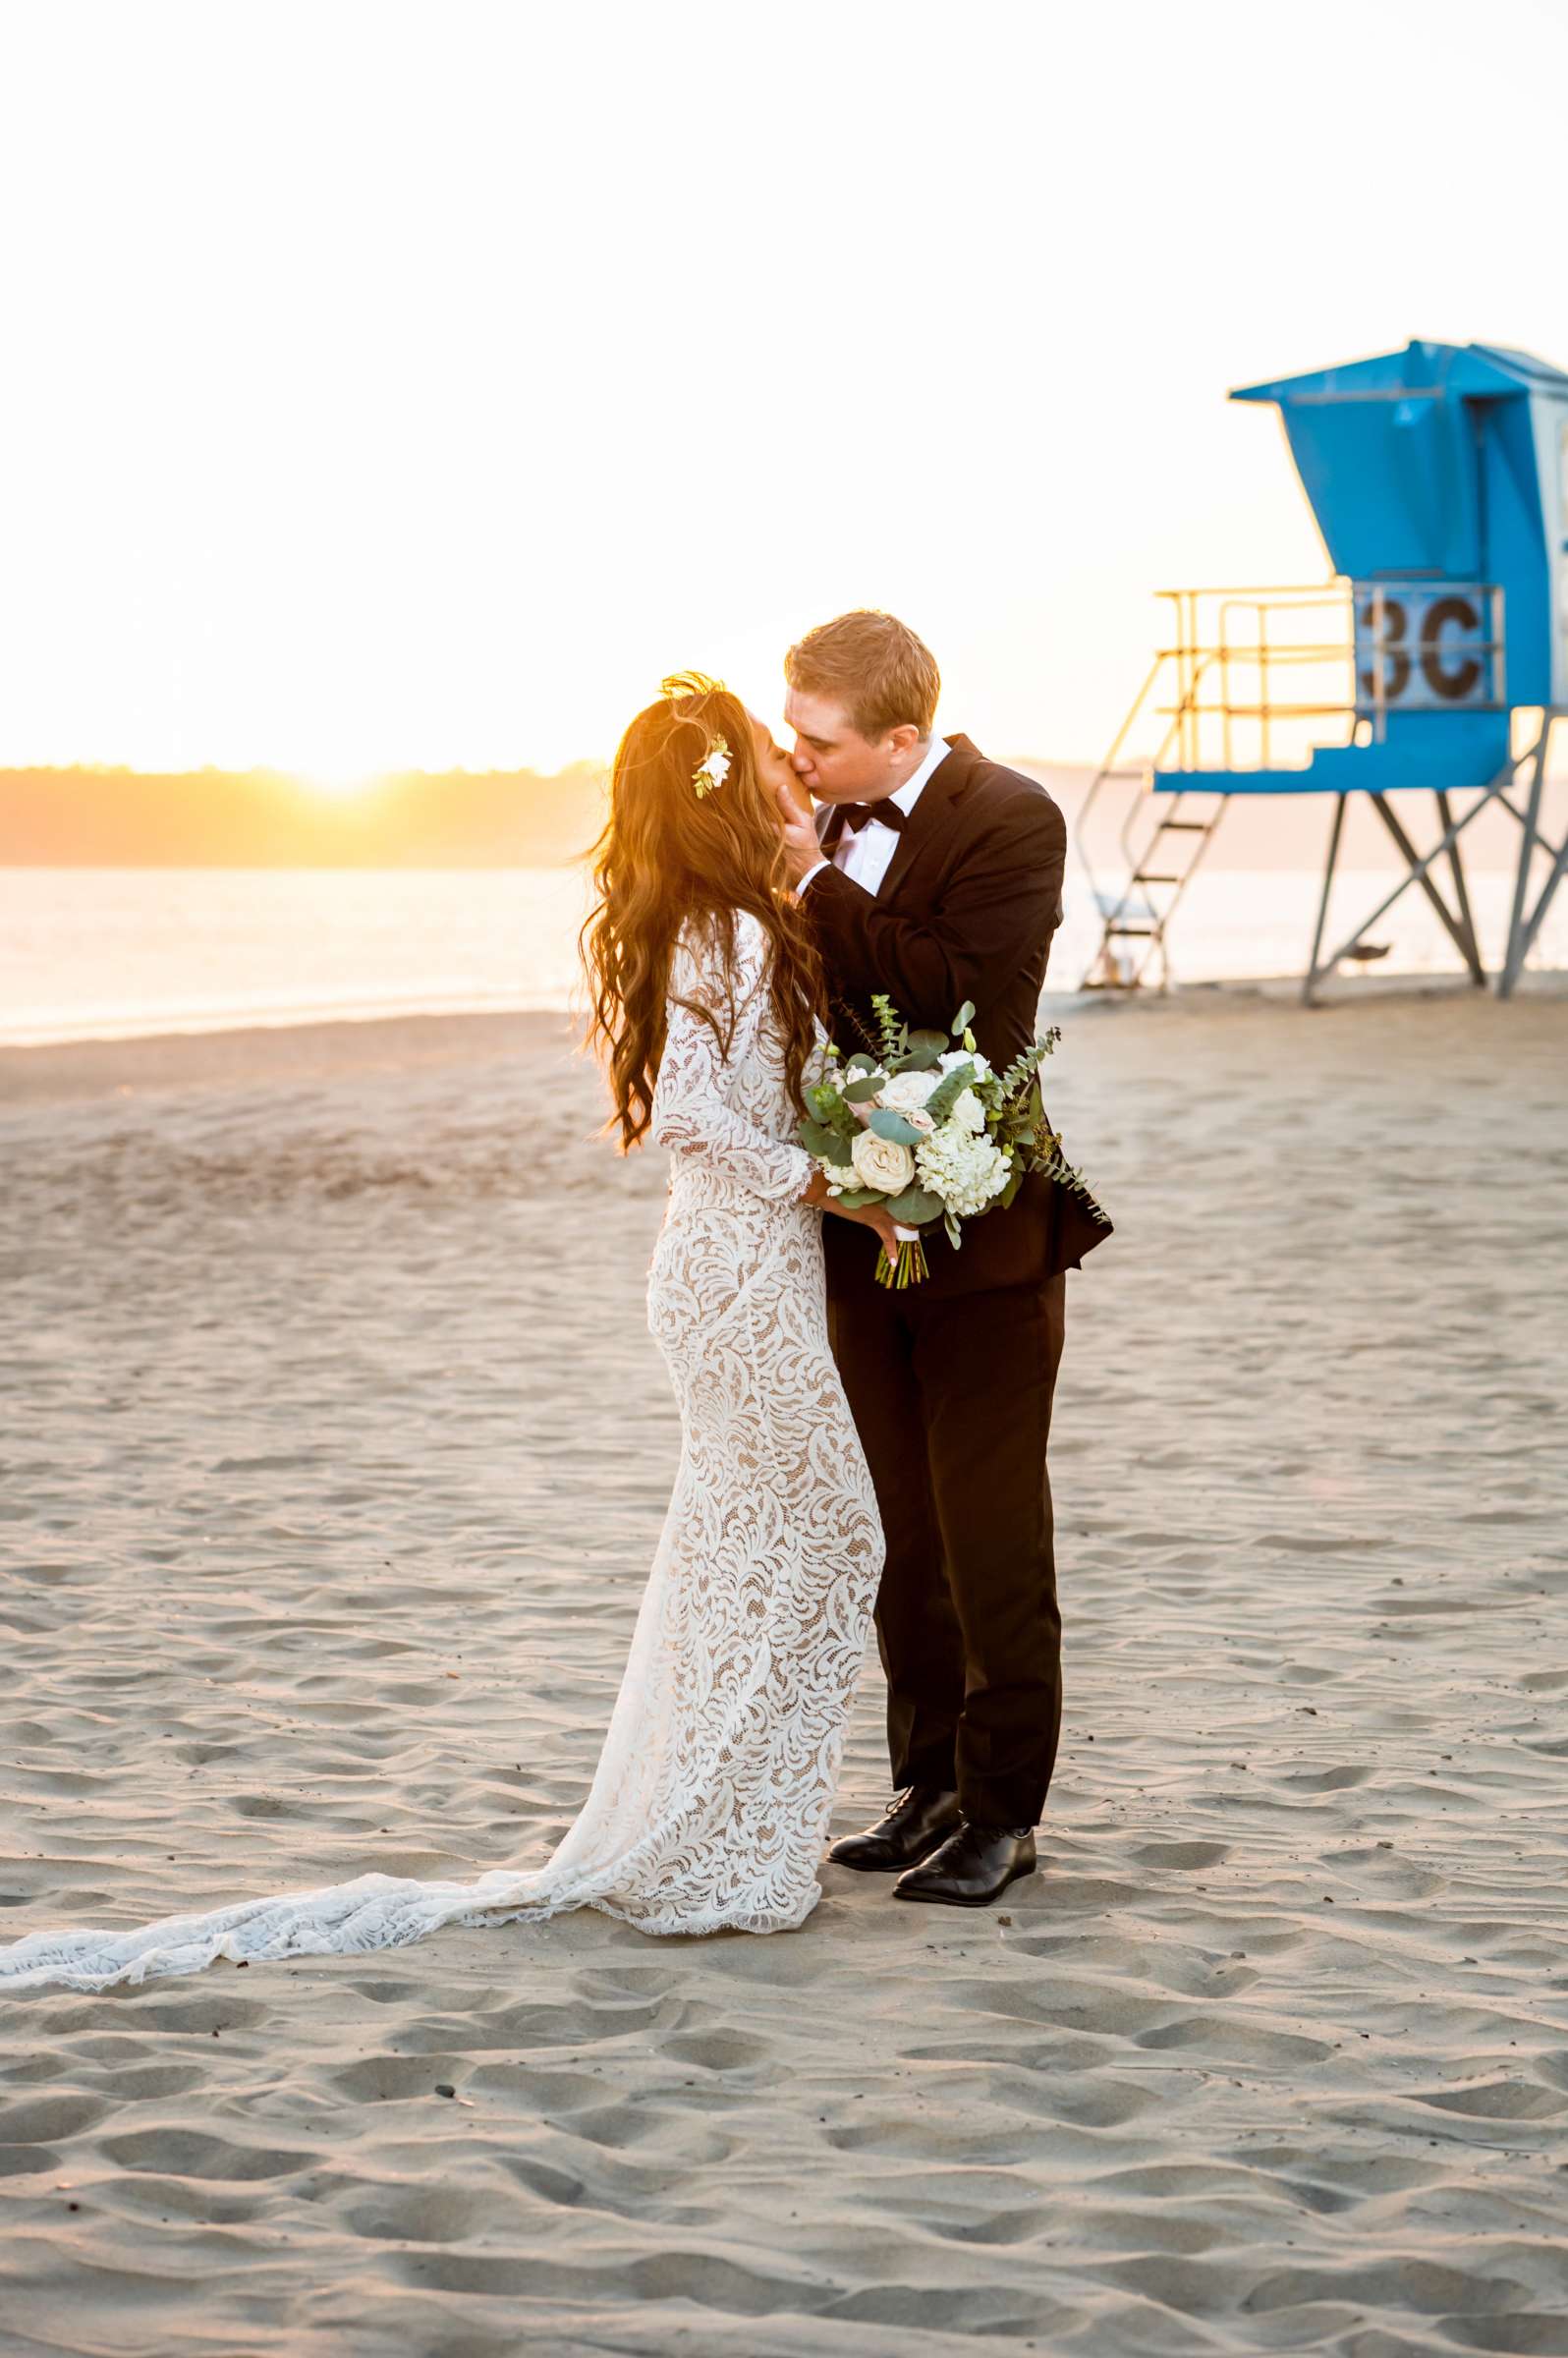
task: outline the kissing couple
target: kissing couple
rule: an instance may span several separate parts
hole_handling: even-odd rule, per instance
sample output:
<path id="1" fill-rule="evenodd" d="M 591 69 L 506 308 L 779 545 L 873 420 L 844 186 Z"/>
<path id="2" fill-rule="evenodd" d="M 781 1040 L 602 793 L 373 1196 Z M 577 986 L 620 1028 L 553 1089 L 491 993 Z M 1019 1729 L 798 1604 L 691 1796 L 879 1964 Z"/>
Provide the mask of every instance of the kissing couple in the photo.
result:
<path id="1" fill-rule="evenodd" d="M 896 1899 L 978 1907 L 1031 1872 L 1062 1724 L 1061 1654 L 1046 1446 L 1064 1325 L 1065 1271 L 1109 1230 L 1102 1214 L 1039 1169 L 955 1246 L 938 1222 L 924 1282 L 900 1289 L 876 1282 L 877 1247 L 898 1252 L 886 1205 L 851 1202 L 799 1138 L 805 1093 L 822 1079 L 824 1039 L 877 1043 L 877 999 L 943 1035 L 972 1002 L 975 1052 L 998 1071 L 1030 1048 L 1063 888 L 1065 822 L 1045 790 L 936 724 L 939 668 L 916 633 L 888 614 L 859 610 L 810 631 L 786 656 L 788 753 L 728 689 L 693 673 L 673 678 L 625 732 L 612 768 L 610 816 L 594 852 L 595 906 L 583 933 L 592 1042 L 602 1054 L 620 1145 L 670 1150 L 670 1192 L 647 1281 L 648 1319 L 681 1406 L 680 1466 L 595 1776 L 583 1810 L 542 1867 L 495 1869 L 465 1884 L 369 1875 L 140 1927 L 35 1934 L 0 1950 L 0 1991 L 56 1985 L 89 1989 L 239 1961 L 403 1946 L 443 1925 L 533 1920 L 591 1905 L 653 1935 L 793 1931 L 811 1915 L 852 1702 L 873 1617 L 884 1670 L 894 1802 L 879 1823 L 831 1846 L 830 1861 L 891 1881 Z"/>

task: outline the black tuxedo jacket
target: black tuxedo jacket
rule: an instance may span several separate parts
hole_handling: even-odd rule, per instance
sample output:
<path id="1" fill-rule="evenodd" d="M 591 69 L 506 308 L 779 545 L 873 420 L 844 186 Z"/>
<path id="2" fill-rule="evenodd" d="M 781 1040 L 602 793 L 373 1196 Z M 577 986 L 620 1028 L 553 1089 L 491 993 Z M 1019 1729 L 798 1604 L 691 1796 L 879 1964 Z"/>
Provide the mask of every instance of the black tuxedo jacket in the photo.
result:
<path id="1" fill-rule="evenodd" d="M 902 831 L 880 891 L 872 896 L 832 865 L 816 873 L 801 895 L 825 968 L 831 999 L 833 1035 L 845 1051 L 877 1045 L 872 994 L 885 992 L 909 1027 L 946 1031 L 967 999 L 978 1009 L 973 1028 L 980 1049 L 999 1071 L 1034 1039 L 1052 934 L 1060 922 L 1067 834 L 1061 812 L 1040 784 L 988 759 L 963 735 L 949 735 L 950 751 L 926 782 Z M 1070 1191 L 1033 1174 L 1011 1207 L 964 1223 L 962 1249 L 955 1253 L 939 1224 L 924 1233 L 932 1296 L 1037 1282 L 1071 1265 L 1108 1231 Z M 870 1282 L 875 1250 L 856 1224 L 831 1218 L 823 1223 L 830 1288 Z M 830 813 L 818 812 L 819 832 Z"/>

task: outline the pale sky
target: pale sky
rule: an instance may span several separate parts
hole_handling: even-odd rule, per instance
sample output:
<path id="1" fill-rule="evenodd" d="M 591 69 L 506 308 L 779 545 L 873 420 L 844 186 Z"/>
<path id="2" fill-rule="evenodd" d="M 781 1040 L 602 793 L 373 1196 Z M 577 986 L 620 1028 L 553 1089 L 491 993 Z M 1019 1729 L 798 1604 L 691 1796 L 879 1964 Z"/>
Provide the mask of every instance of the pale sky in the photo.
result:
<path id="1" fill-rule="evenodd" d="M 1271 411 L 1226 405 L 1228 386 L 1430 338 L 1514 343 L 1568 365 L 1560 120 L 1568 77 L 1568 7 L 1555 0 L 0 0 L 0 763 L 274 764 L 338 776 L 384 766 L 546 766 L 602 755 L 669 669 L 710 668 L 776 720 L 781 650 L 804 627 L 856 603 L 898 611 L 932 644 L 947 679 L 942 717 L 998 755 L 1096 758 L 1145 671 L 1161 585 L 1319 581 L 1327 567 Z"/>

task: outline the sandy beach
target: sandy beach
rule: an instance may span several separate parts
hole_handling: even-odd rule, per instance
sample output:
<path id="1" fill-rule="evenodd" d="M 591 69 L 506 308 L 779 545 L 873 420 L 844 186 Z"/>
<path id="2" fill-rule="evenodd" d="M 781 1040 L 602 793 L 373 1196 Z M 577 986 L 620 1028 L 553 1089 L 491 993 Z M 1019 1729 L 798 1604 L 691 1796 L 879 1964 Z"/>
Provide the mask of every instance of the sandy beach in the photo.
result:
<path id="1" fill-rule="evenodd" d="M 1071 1286 L 1053 1455 L 1067 1657 L 1067 1722 L 1036 1877 L 987 1913 L 895 1907 L 882 1881 L 825 1869 L 823 1904 L 798 1936 L 657 1943 L 600 1916 L 441 1937 L 380 1957 L 236 1969 L 111 1993 L 19 1998 L 0 2018 L 0 2349 L 6 2358 L 505 2358 L 529 2352 L 943 2353 L 981 2339 L 1060 2355 L 1568 2353 L 1568 1493 L 1560 1427 L 1568 1362 L 1568 992 L 1542 982 L 1510 1007 L 1453 986 L 1353 999 L 1314 1014 L 1245 990 L 1071 1007 L 1047 1100 L 1118 1228 Z M 678 1434 L 642 1297 L 664 1186 L 659 1156 L 620 1162 L 596 1136 L 598 1083 L 554 1016 L 345 1025 L 1 1053 L 0 1929 L 116 1924 L 363 1873 L 457 1877 L 542 1857 L 584 1797 L 668 1491 Z M 864 1824 L 886 1797 L 875 1662 L 864 1681 L 835 1825 Z"/>

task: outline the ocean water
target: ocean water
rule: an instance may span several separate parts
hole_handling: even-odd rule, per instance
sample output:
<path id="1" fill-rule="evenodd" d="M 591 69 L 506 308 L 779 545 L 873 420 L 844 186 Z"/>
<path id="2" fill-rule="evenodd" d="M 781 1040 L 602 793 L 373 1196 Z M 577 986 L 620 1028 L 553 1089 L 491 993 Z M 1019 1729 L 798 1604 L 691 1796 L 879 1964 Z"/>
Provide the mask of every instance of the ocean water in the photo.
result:
<path id="1" fill-rule="evenodd" d="M 33 870 L 0 868 L 0 1041 L 19 1044 L 408 1013 L 502 1009 L 569 1009 L 580 1002 L 574 940 L 586 907 L 586 881 L 580 870 Z M 1197 877 L 1171 930 L 1172 965 L 1178 982 L 1298 976 L 1307 963 L 1318 884 L 1312 873 L 1214 870 Z M 1413 888 L 1375 931 L 1391 948 L 1378 975 L 1458 972 L 1456 955 L 1422 895 Z M 1052 952 L 1050 987 L 1075 988 L 1098 944 L 1098 921 L 1087 887 L 1069 882 L 1066 920 Z M 1499 960 L 1512 886 L 1506 875 L 1472 878 L 1473 903 L 1488 965 Z M 1390 889 L 1387 873 L 1349 871 L 1338 883 L 1330 929 L 1336 941 Z M 1550 912 L 1531 964 L 1568 967 L 1568 886 Z"/>
<path id="2" fill-rule="evenodd" d="M 587 879 L 576 870 L 418 870 L 0 869 L 0 1039 L 16 1044 L 408 1013 L 568 1007 L 575 981 L 575 935 L 587 906 Z"/>

